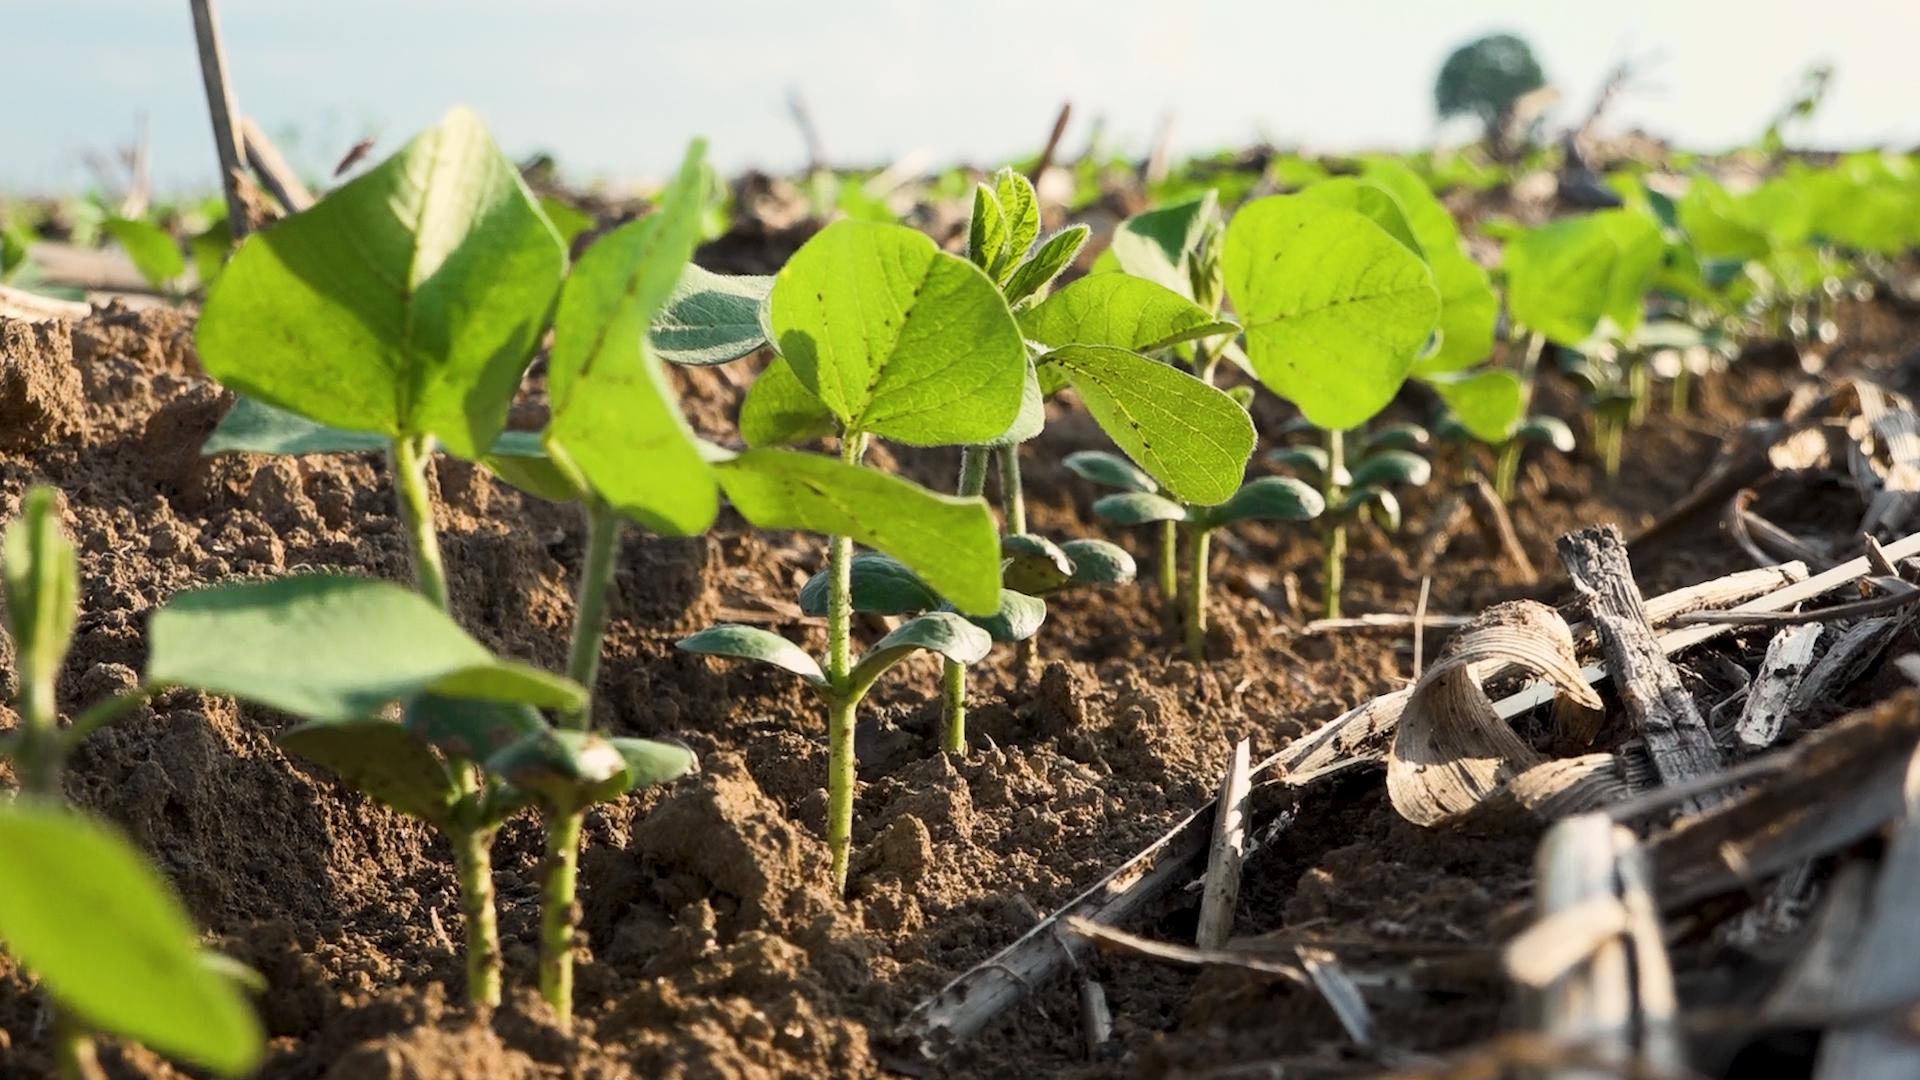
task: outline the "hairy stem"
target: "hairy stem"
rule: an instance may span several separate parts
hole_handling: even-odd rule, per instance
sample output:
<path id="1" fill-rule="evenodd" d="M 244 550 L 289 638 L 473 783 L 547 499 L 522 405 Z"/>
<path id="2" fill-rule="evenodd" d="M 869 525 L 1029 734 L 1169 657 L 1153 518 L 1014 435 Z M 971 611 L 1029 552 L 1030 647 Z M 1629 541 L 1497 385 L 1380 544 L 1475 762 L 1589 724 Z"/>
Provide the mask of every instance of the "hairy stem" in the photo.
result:
<path id="1" fill-rule="evenodd" d="M 1027 518 L 1023 492 L 1023 486 L 1017 445 L 1010 445 L 998 450 L 998 461 L 1000 469 L 1001 498 L 1005 519 L 1005 531 L 1013 536 L 1027 533 Z"/>
<path id="2" fill-rule="evenodd" d="M 1192 529 L 1190 533 L 1190 569 L 1188 587 L 1186 627 L 1186 643 L 1189 659 L 1198 664 L 1205 660 L 1206 645 L 1209 564 L 1211 531 L 1204 529 Z"/>
<path id="3" fill-rule="evenodd" d="M 942 749 L 949 753 L 964 753 L 966 748 L 966 722 L 967 674 L 965 666 L 950 658 L 943 661 L 943 703 L 944 715 Z M 956 493 L 961 496 L 978 496 L 983 492 L 988 462 L 993 451 L 983 446 L 970 446 L 963 449 Z M 1024 531 L 1014 529 L 1009 523 L 1009 531 Z M 1017 474 L 1017 459 L 1013 468 Z"/>
<path id="4" fill-rule="evenodd" d="M 1325 550 L 1323 606 L 1323 618 L 1341 618 L 1341 596 L 1344 584 L 1344 566 L 1347 539 L 1344 520 L 1340 515 L 1340 507 L 1345 498 L 1344 431 L 1332 429 L 1326 432 L 1327 465 L 1324 482 L 1324 498 L 1328 513 L 1332 515 L 1333 524 L 1328 527 Z"/>
<path id="5" fill-rule="evenodd" d="M 1503 503 L 1511 502 L 1514 492 L 1523 448 L 1520 438 L 1512 438 L 1502 444 L 1498 450 L 1494 483 L 1496 493 Z"/>
<path id="6" fill-rule="evenodd" d="M 448 833 L 454 852 L 465 931 L 467 994 L 470 1003 L 491 1007 L 499 1006 L 502 991 L 501 962 L 490 848 L 494 833 L 492 829 L 462 829 Z M 471 772 L 463 764 L 457 771 L 464 774 Z"/>
<path id="7" fill-rule="evenodd" d="M 435 526 L 428 481 L 432 447 L 429 436 L 394 439 L 390 444 L 389 456 L 399 510 L 409 541 L 418 591 L 442 609 L 450 610 L 450 601 L 442 556 Z"/>
<path id="8" fill-rule="evenodd" d="M 833 884 L 837 894 L 845 896 L 848 873 L 855 774 L 854 738 L 855 718 L 859 697 L 850 685 L 851 661 L 850 627 L 852 614 L 850 575 L 852 538 L 832 535 L 829 539 L 828 651 L 826 668 L 829 709 L 829 754 L 827 838 L 831 855 Z M 843 436 L 841 454 L 845 464 L 858 464 L 866 446 L 865 434 Z"/>
<path id="9" fill-rule="evenodd" d="M 547 856 L 542 870 L 540 988 L 563 1032 L 572 1029 L 573 948 L 577 929 L 576 883 L 579 841 L 584 817 L 584 809 L 547 817 Z M 581 731 L 591 728 L 592 700 L 609 614 L 609 600 L 622 521 L 607 501 L 591 495 L 584 507 L 587 530 L 587 547 L 577 594 L 575 623 L 569 653 L 568 676 L 588 690 L 588 699 L 581 709 L 560 719 L 563 726 Z"/>
<path id="10" fill-rule="evenodd" d="M 1177 555 L 1179 530 L 1177 521 L 1170 520 L 1162 523 L 1162 530 L 1159 557 L 1158 581 L 1160 592 L 1170 605 L 1178 597 L 1178 566 Z"/>
<path id="11" fill-rule="evenodd" d="M 554 1010 L 558 1027 L 563 1031 L 571 1031 L 573 987 L 573 951 L 576 935 L 578 907 L 575 901 L 578 853 L 584 815 L 583 810 L 550 817 L 546 823 L 547 839 L 541 899 L 541 940 L 539 970 L 540 994 Z"/>

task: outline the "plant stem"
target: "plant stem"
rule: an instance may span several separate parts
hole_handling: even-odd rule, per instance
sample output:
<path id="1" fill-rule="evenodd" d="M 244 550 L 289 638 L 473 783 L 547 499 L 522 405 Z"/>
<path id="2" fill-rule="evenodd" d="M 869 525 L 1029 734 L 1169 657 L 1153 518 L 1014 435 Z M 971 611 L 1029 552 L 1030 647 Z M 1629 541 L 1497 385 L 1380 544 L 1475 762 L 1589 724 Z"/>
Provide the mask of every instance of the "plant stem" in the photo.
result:
<path id="1" fill-rule="evenodd" d="M 579 844 L 585 811 L 581 809 L 547 817 L 547 848 L 542 889 L 540 977 L 541 994 L 554 1011 L 560 1030 L 571 1031 L 573 978 L 573 951 L 577 930 L 576 886 Z M 575 622 L 569 655 L 568 676 L 588 690 L 588 699 L 581 709 L 560 719 L 562 726 L 581 731 L 591 728 L 592 700 L 609 614 L 609 597 L 623 520 L 605 500 L 591 495 L 583 507 L 587 530 L 587 548 L 578 588 Z"/>
<path id="2" fill-rule="evenodd" d="M 851 660 L 850 629 L 852 613 L 850 574 L 852 538 L 832 535 L 829 539 L 828 645 L 826 671 L 829 687 L 826 695 L 829 705 L 829 754 L 827 839 L 831 857 L 833 884 L 837 895 L 845 896 L 848 872 L 855 773 L 854 740 L 855 716 L 859 700 L 850 684 Z M 843 435 L 841 453 L 844 464 L 858 465 L 866 445 L 865 434 Z M 963 474 L 966 459 L 963 451 Z"/>
<path id="3" fill-rule="evenodd" d="M 461 827 L 447 830 L 454 852 L 465 927 L 468 1001 L 491 1008 L 500 1004 L 502 976 L 490 848 L 494 829 Z M 430 436 L 393 439 L 389 445 L 389 459 L 400 513 L 408 536 L 418 591 L 451 615 L 450 599 L 428 484 L 432 447 Z M 448 765 L 464 803 L 473 801 L 482 787 L 472 763 L 464 758 L 448 755 Z"/>
<path id="4" fill-rule="evenodd" d="M 495 832 L 491 828 L 471 829 L 463 827 L 447 831 L 454 853 L 461 907 L 466 930 L 466 960 L 467 994 L 470 1003 L 491 1007 L 499 1006 L 502 990 L 501 961 L 490 847 Z M 462 761 L 454 769 L 471 784 L 471 769 Z"/>
<path id="5" fill-rule="evenodd" d="M 1327 465 L 1324 481 L 1324 495 L 1327 513 L 1333 515 L 1333 523 L 1327 531 L 1324 571 L 1323 618 L 1341 618 L 1341 598 L 1344 582 L 1344 564 L 1347 540 L 1344 520 L 1340 515 L 1340 506 L 1346 496 L 1342 479 L 1346 472 L 1344 465 L 1344 431 L 1331 429 L 1326 432 Z"/>
<path id="6" fill-rule="evenodd" d="M 63 1080 L 107 1080 L 107 1074 L 98 1060 L 97 1049 L 88 1030 L 68 1010 L 60 1009 L 52 1020 L 52 1036 L 58 1076 Z"/>
<path id="7" fill-rule="evenodd" d="M 1001 498 L 1005 519 L 1005 533 L 1012 535 L 1018 535 L 1027 533 L 1027 519 L 1017 445 L 1010 445 L 1000 449 L 998 453 L 1001 487 Z"/>
<path id="8" fill-rule="evenodd" d="M 394 439 L 390 444 L 389 456 L 399 510 L 408 535 L 418 591 L 444 610 L 450 610 L 450 600 L 428 486 L 432 447 L 430 436 Z"/>
<path id="9" fill-rule="evenodd" d="M 1158 583 L 1161 593 L 1170 605 L 1178 598 L 1178 563 L 1177 559 L 1178 521 L 1169 520 L 1162 523 L 1162 533 L 1160 546 Z"/>
<path id="10" fill-rule="evenodd" d="M 943 701 L 944 717 L 942 751 L 962 755 L 966 749 L 966 722 L 967 674 L 965 666 L 951 658 L 943 660 Z M 980 495 L 984 489 L 987 467 L 992 451 L 985 446 L 968 446 L 963 449 L 956 494 L 964 497 Z M 1017 474 L 1017 458 L 1013 469 Z"/>
<path id="11" fill-rule="evenodd" d="M 1511 502 L 1515 487 L 1523 448 L 1521 440 L 1516 437 L 1508 440 L 1500 446 L 1497 457 L 1494 484 L 1496 493 L 1503 503 Z"/>
<path id="12" fill-rule="evenodd" d="M 1649 365 L 1640 359 L 1630 362 L 1628 372 L 1628 390 L 1631 402 L 1628 423 L 1637 427 L 1645 422 L 1649 413 L 1651 389 L 1651 375 Z"/>
<path id="13" fill-rule="evenodd" d="M 1190 573 L 1188 587 L 1186 630 L 1186 641 L 1189 658 L 1197 665 L 1205 660 L 1206 644 L 1209 565 L 1211 530 L 1197 528 L 1190 531 Z"/>

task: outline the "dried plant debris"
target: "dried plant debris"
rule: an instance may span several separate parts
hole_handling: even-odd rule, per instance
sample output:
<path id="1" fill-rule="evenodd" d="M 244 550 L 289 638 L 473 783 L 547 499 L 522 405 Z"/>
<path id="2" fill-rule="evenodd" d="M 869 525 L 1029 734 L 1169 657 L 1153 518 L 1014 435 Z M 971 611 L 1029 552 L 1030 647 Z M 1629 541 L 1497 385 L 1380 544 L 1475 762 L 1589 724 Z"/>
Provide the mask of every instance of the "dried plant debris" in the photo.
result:
<path id="1" fill-rule="evenodd" d="M 1519 775 L 1546 762 L 1497 712 L 1476 675 L 1476 664 L 1510 663 L 1548 679 L 1572 700 L 1598 711 L 1602 701 L 1582 676 L 1567 624 L 1555 610 L 1533 601 L 1518 601 L 1490 608 L 1465 629 L 1413 689 L 1401 715 L 1388 760 L 1387 783 L 1389 796 L 1399 814 L 1418 825 L 1435 826 L 1469 812 Z"/>

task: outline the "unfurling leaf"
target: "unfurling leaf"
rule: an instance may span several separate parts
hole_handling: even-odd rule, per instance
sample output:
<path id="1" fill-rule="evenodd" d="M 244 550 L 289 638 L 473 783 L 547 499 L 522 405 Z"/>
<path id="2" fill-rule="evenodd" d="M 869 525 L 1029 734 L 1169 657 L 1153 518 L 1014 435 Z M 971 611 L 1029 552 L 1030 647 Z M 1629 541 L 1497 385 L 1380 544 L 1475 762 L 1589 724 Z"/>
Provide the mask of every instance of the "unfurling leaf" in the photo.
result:
<path id="1" fill-rule="evenodd" d="M 1032 258 L 1018 266 L 1002 288 L 1009 305 L 1017 305 L 1042 291 L 1072 263 L 1090 236 L 1091 229 L 1084 224 L 1070 226 L 1046 241 Z"/>

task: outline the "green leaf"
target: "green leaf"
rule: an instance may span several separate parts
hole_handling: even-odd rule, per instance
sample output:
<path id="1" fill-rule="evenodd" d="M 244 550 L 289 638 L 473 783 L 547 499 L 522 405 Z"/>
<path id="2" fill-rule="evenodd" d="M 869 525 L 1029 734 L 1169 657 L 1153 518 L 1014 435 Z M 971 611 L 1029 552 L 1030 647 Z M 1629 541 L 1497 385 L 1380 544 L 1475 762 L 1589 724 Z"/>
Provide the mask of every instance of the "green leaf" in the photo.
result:
<path id="1" fill-rule="evenodd" d="M 302 723 L 283 732 L 277 740 L 282 747 L 335 773 L 343 782 L 396 811 L 439 827 L 446 825 L 462 794 L 442 760 L 420 739 L 402 725 L 380 718 L 369 717 L 350 720 Z"/>
<path id="2" fill-rule="evenodd" d="M 1075 565 L 1062 548 L 1046 538 L 1031 534 L 1012 534 L 1002 538 L 1002 584 L 1007 589 L 1031 595 L 1044 595 L 1063 587 L 1073 579 Z"/>
<path id="3" fill-rule="evenodd" d="M 1016 305 L 1040 292 L 1074 261 L 1090 235 L 1091 229 L 1084 224 L 1070 226 L 1049 239 L 1030 259 L 1017 267 L 1004 286 L 1004 294 L 1009 304 Z"/>
<path id="4" fill-rule="evenodd" d="M 999 545 L 995 521 L 984 500 L 941 495 L 895 476 L 817 455 L 775 449 L 752 450 L 714 468 L 729 499 L 744 517 L 762 529 L 802 529 L 829 536 L 844 536 L 897 558 L 964 613 L 985 614 L 998 609 Z"/>
<path id="5" fill-rule="evenodd" d="M 915 651 L 931 651 L 963 665 L 972 664 L 984 658 L 991 650 L 993 639 L 987 631 L 964 618 L 951 612 L 933 612 L 912 619 L 881 639 L 855 665 L 849 676 L 849 683 L 859 692 L 870 686 L 885 671 Z"/>
<path id="6" fill-rule="evenodd" d="M 660 785 L 699 771 L 698 759 L 690 748 L 676 742 L 626 737 L 616 737 L 609 740 L 626 761 L 627 777 L 627 790 Z"/>
<path id="7" fill-rule="evenodd" d="M 832 434 L 838 429 L 838 423 L 832 412 L 800 381 L 785 357 L 776 357 L 750 387 L 741 406 L 738 424 L 742 438 L 750 448 L 802 443 Z"/>
<path id="8" fill-rule="evenodd" d="M 484 763 L 487 770 L 499 776 L 518 789 L 538 794 L 558 814 L 572 813 L 585 806 L 617 797 L 628 789 L 626 759 L 610 740 L 596 733 L 543 727 L 488 757 Z"/>
<path id="9" fill-rule="evenodd" d="M 1009 259 L 1009 228 L 1004 212 L 993 190 L 984 184 L 976 184 L 972 212 L 969 222 L 969 239 L 967 254 L 971 262 L 998 285 L 1001 280 L 997 272 Z"/>
<path id="10" fill-rule="evenodd" d="M 8 526 L 0 553 L 0 574 L 4 574 L 6 612 L 21 690 L 35 686 L 51 692 L 63 665 L 79 612 L 76 550 L 62 528 L 55 490 L 37 485 L 25 494 L 19 516 Z M 44 703 L 50 709 L 54 704 L 50 699 Z"/>
<path id="11" fill-rule="evenodd" d="M 471 112 L 456 109 L 436 128 L 416 138 L 391 159 L 330 193 L 315 206 L 246 239 L 210 292 L 196 332 L 197 351 L 208 373 L 230 388 L 336 428 L 405 437 L 433 435 L 455 455 L 476 459 L 503 428 L 508 407 L 561 284 L 565 248 L 518 175 Z"/>
<path id="12" fill-rule="evenodd" d="M 1630 334 L 1640 323 L 1642 299 L 1659 271 L 1667 246 L 1653 220 L 1629 210 L 1613 210 L 1551 223 L 1527 231 L 1508 245 L 1505 258 L 1509 305 L 1513 319 L 1557 344 L 1574 347 L 1592 335 L 1602 318 L 1611 318 L 1621 334 Z"/>
<path id="13" fill-rule="evenodd" d="M 1456 221 L 1419 176 L 1401 162 L 1385 157 L 1369 161 L 1362 178 L 1388 192 L 1396 200 L 1423 251 L 1443 303 L 1438 326 L 1441 338 L 1438 350 L 1416 362 L 1416 373 L 1453 371 L 1475 366 L 1491 354 L 1500 304 L 1485 272 L 1464 250 Z"/>
<path id="14" fill-rule="evenodd" d="M 1000 450 L 1006 450 L 1037 437 L 1044 430 L 1046 395 L 1040 383 L 1037 369 L 1029 361 L 1020 409 L 1012 425 L 1000 436 L 981 445 Z"/>
<path id="15" fill-rule="evenodd" d="M 928 237 L 907 227 L 840 221 L 828 226 L 800 249 L 779 273 L 770 301 L 774 339 L 802 384 L 832 410 L 848 433 L 868 432 L 913 445 L 976 444 L 997 438 L 1009 429 L 1019 411 L 1026 378 L 1027 348 L 996 284 L 966 260 L 939 251 Z"/>
<path id="16" fill-rule="evenodd" d="M 1440 299 L 1426 265 L 1369 220 L 1354 211 L 1296 196 L 1274 196 L 1246 204 L 1229 224 L 1224 257 L 1227 289 L 1246 327 L 1248 351 L 1259 379 L 1272 390 L 1294 402 L 1315 425 L 1325 429 L 1355 428 L 1379 412 L 1396 393 L 1427 342 L 1440 311 Z"/>
<path id="17" fill-rule="evenodd" d="M 343 721 L 370 716 L 386 704 L 430 691 L 448 696 L 515 702 L 569 711 L 583 706 L 587 693 L 571 681 L 516 662 L 498 659 L 429 600 L 403 587 L 373 579 L 326 574 L 210 587 L 177 594 L 151 616 L 147 682 L 156 686 L 182 686 L 238 697 L 310 719 Z"/>
<path id="18" fill-rule="evenodd" d="M 424 693 L 408 702 L 402 713 L 401 726 L 416 739 L 441 751 L 451 757 L 482 761 L 514 742 L 549 725 L 537 710 L 521 703 L 467 700 Z"/>
<path id="19" fill-rule="evenodd" d="M 1366 486 L 1352 489 L 1342 507 L 1342 515 L 1355 516 L 1364 512 L 1374 517 L 1378 524 L 1388 532 L 1398 532 L 1402 523 L 1402 512 L 1398 499 L 1391 491 L 1377 487 Z"/>
<path id="20" fill-rule="evenodd" d="M 1325 477 L 1329 459 L 1326 449 L 1318 446 L 1289 446 L 1271 451 L 1267 456 L 1268 462 L 1293 469 L 1316 480 Z"/>
<path id="21" fill-rule="evenodd" d="M 1400 485 L 1423 486 L 1431 479 L 1432 465 L 1426 458 L 1409 451 L 1394 449 L 1381 449 L 1368 453 L 1353 470 L 1351 483 L 1356 486 L 1379 486 Z"/>
<path id="22" fill-rule="evenodd" d="M 938 608 L 942 601 L 937 593 L 906 566 L 890 556 L 876 552 L 862 552 L 854 555 L 849 567 L 851 600 L 853 610 L 888 616 L 918 613 Z M 824 569 L 808 579 L 800 591 L 799 604 L 804 614 L 819 617 L 827 615 L 831 578 L 830 570 Z"/>
<path id="23" fill-rule="evenodd" d="M 705 145 L 697 140 L 689 147 L 678 177 L 653 215 L 615 230 L 594 244 L 575 267 L 560 298 L 548 371 L 553 413 L 546 435 L 549 446 L 557 449 L 619 513 L 662 535 L 693 535 L 708 529 L 718 512 L 718 492 L 661 364 L 645 344 L 648 327 L 677 284 L 698 240 L 705 178 L 701 163 Z"/>
<path id="24" fill-rule="evenodd" d="M 1137 574 L 1136 562 L 1126 550 L 1113 543 L 1098 539 L 1084 538 L 1069 541 L 1061 545 L 1061 550 L 1073 564 L 1072 583 L 1080 585 L 1112 585 L 1130 583 Z"/>
<path id="25" fill-rule="evenodd" d="M 1051 348 L 1073 345 L 1102 345 L 1139 352 L 1153 351 L 1196 339 L 1238 332 L 1236 324 L 1220 320 L 1182 295 L 1145 279 L 1122 274 L 1085 276 L 1019 316 L 1025 335 Z"/>
<path id="26" fill-rule="evenodd" d="M 1199 197 L 1137 215 L 1124 221 L 1115 231 L 1110 249 L 1122 269 L 1128 274 L 1152 281 L 1191 299 L 1192 293 L 1188 264 L 1191 253 L 1210 222 L 1218 218 L 1218 194 L 1211 189 Z"/>
<path id="27" fill-rule="evenodd" d="M 263 1032 L 251 1006 L 232 984 L 201 962 L 197 931 L 162 878 L 125 839 L 107 828 L 64 809 L 16 800 L 0 810 L 0 921 L 0 935 L 9 953 L 43 980 L 52 997 L 89 1027 L 137 1041 L 156 1051 L 234 1078 L 252 1073 L 263 1052 Z"/>
<path id="28" fill-rule="evenodd" d="M 574 475 L 554 461 L 548 453 L 543 432 L 510 431 L 501 432 L 482 462 L 493 474 L 514 487 L 540 498 L 562 503 L 583 501 L 590 494 L 577 486 Z"/>
<path id="29" fill-rule="evenodd" d="M 1041 599 L 1004 587 L 1001 591 L 1000 609 L 992 616 L 972 617 L 967 620 L 987 631 L 993 641 L 1009 643 L 1025 640 L 1033 636 L 1046 619 L 1046 604 Z"/>
<path id="30" fill-rule="evenodd" d="M 1258 478 L 1244 486 L 1225 502 L 1206 509 L 1202 526 L 1211 529 L 1244 520 L 1301 521 L 1316 518 L 1324 511 L 1325 501 L 1319 491 L 1295 478 L 1266 476 Z"/>
<path id="31" fill-rule="evenodd" d="M 1130 526 L 1154 522 L 1187 520 L 1187 511 L 1178 503 L 1157 494 L 1138 492 L 1128 492 L 1103 497 L 1092 504 L 1093 513 L 1124 526 Z"/>
<path id="32" fill-rule="evenodd" d="M 796 674 L 818 687 L 826 687 L 827 681 L 816 660 L 797 645 L 778 635 L 764 629 L 732 624 L 726 624 L 706 629 L 679 640 L 676 647 L 688 652 L 753 660 L 772 665 Z"/>
<path id="33" fill-rule="evenodd" d="M 773 276 L 733 276 L 716 274 L 688 262 L 676 287 L 652 322 L 650 333 L 655 352 L 667 362 L 685 365 L 704 366 L 726 363 L 752 354 L 768 343 L 760 315 L 773 287 Z"/>
<path id="34" fill-rule="evenodd" d="M 322 424 L 290 411 L 273 406 L 240 394 L 201 448 L 202 455 L 209 456 L 240 452 L 289 456 L 363 452 L 384 452 L 390 444 L 389 437 L 378 433 L 345 431 Z"/>
<path id="35" fill-rule="evenodd" d="M 1709 175 L 1701 174 L 1693 177 L 1677 208 L 1678 221 L 1699 256 L 1706 259 L 1725 258 L 1744 260 L 1766 258 L 1772 246 L 1765 228 L 1753 220 L 1750 210 Z"/>
<path id="36" fill-rule="evenodd" d="M 1061 461 L 1064 466 L 1082 478 L 1094 483 L 1127 491 L 1158 493 L 1159 487 L 1150 476 L 1122 457 L 1102 451 L 1080 451 L 1068 455 Z"/>
<path id="37" fill-rule="evenodd" d="M 213 223 L 188 241 L 188 248 L 202 289 L 210 289 L 222 272 L 232 244 L 231 235 L 227 222 L 224 218 Z"/>
<path id="38" fill-rule="evenodd" d="M 1571 453 L 1575 447 L 1574 435 L 1566 423 L 1558 418 L 1550 416 L 1536 416 L 1529 419 L 1519 427 L 1516 436 L 1528 442 L 1545 444 L 1562 453 Z"/>
<path id="39" fill-rule="evenodd" d="M 552 195 L 541 195 L 538 200 L 538 204 L 564 245 L 570 247 L 578 237 L 594 227 L 595 219 L 591 214 L 570 205 Z"/>
<path id="40" fill-rule="evenodd" d="M 1412 450 L 1426 446 L 1431 442 L 1429 433 L 1420 425 L 1407 422 L 1398 422 L 1376 429 L 1366 435 L 1362 443 L 1367 450 L 1382 449 Z"/>
<path id="41" fill-rule="evenodd" d="M 186 268 L 185 258 L 172 236 L 157 226 L 144 221 L 109 216 L 102 224 L 102 228 L 125 250 L 139 273 L 154 289 L 160 289 L 184 275 Z"/>
<path id="42" fill-rule="evenodd" d="M 1177 369 L 1121 349 L 1101 346 L 1069 346 L 1047 353 L 1040 362 L 1063 368 L 1085 407 L 1119 447 L 1175 498 L 1205 506 L 1228 498 L 1239 485 L 1256 436 L 1247 412 L 1221 391 Z"/>
<path id="43" fill-rule="evenodd" d="M 1397 200 L 1384 188 L 1353 177 L 1333 177 L 1308 186 L 1297 193 L 1300 197 L 1316 200 L 1357 212 L 1372 221 L 1411 253 L 1425 261 L 1426 253 L 1413 231 Z"/>
<path id="44" fill-rule="evenodd" d="M 1039 233 L 1040 217 L 1036 193 L 1032 185 L 1024 175 L 1010 168 L 1002 168 L 995 175 L 995 198 L 1003 213 L 1007 235 L 1005 260 L 989 271 L 990 276 L 1003 285 L 1008 282 L 1015 269 L 1025 258 Z"/>
<path id="45" fill-rule="evenodd" d="M 1522 417 L 1524 408 L 1524 388 L 1518 376 L 1505 369 L 1495 368 L 1473 373 L 1429 380 L 1438 394 L 1474 438 L 1491 446 L 1498 446 L 1511 438 Z"/>

